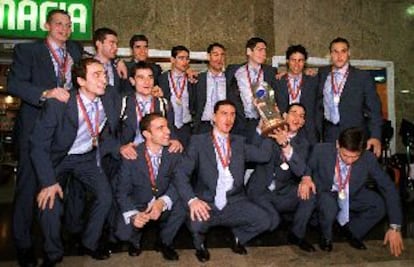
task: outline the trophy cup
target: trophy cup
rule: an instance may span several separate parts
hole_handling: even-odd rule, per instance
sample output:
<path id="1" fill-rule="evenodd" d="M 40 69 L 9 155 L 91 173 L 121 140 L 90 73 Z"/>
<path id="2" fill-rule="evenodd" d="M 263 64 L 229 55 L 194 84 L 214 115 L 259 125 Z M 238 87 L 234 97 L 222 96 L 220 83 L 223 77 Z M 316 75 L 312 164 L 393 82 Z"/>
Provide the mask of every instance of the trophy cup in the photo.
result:
<path id="1" fill-rule="evenodd" d="M 270 85 L 264 81 L 263 82 L 259 82 L 252 86 L 252 90 L 253 96 L 255 103 L 256 108 L 264 124 L 262 128 L 262 134 L 266 136 L 271 133 L 272 133 L 274 129 L 283 128 L 288 125 L 281 115 L 276 104 L 274 91 Z"/>

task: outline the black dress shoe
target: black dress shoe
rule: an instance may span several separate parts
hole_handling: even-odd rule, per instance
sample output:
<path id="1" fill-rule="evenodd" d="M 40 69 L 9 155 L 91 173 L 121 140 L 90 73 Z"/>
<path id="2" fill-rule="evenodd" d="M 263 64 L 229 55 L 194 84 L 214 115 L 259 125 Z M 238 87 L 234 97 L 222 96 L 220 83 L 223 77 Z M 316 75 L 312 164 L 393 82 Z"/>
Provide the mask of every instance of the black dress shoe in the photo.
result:
<path id="1" fill-rule="evenodd" d="M 332 241 L 328 239 L 324 238 L 321 238 L 319 244 L 319 246 L 321 250 L 329 252 L 332 251 L 333 246 L 332 245 Z"/>
<path id="2" fill-rule="evenodd" d="M 105 260 L 109 258 L 110 257 L 110 253 L 108 249 L 106 248 L 99 247 L 95 250 L 92 250 L 86 247 L 82 246 L 80 249 L 81 253 L 84 255 L 88 255 L 97 260 Z"/>
<path id="3" fill-rule="evenodd" d="M 47 257 L 45 257 L 41 265 L 41 267 L 55 267 L 58 262 L 59 264 L 62 260 L 62 257 L 60 257 L 56 259 L 50 259 Z"/>
<path id="4" fill-rule="evenodd" d="M 242 255 L 246 255 L 247 253 L 247 251 L 245 247 L 241 244 L 240 243 L 236 237 L 233 244 L 231 249 L 234 253 Z"/>
<path id="5" fill-rule="evenodd" d="M 140 255 L 142 251 L 140 247 L 139 246 L 135 246 L 131 243 L 130 243 L 128 248 L 128 252 L 129 256 L 134 257 L 136 257 Z"/>
<path id="6" fill-rule="evenodd" d="M 348 241 L 351 247 L 355 248 L 359 250 L 365 250 L 367 249 L 363 242 L 360 240 L 354 237 L 348 240 Z"/>
<path id="7" fill-rule="evenodd" d="M 164 245 L 166 244 L 161 243 L 156 249 L 156 250 L 161 252 L 163 256 L 164 259 L 172 261 L 175 261 L 179 259 L 179 257 L 175 250 L 172 246 Z"/>
<path id="8" fill-rule="evenodd" d="M 27 248 L 23 249 L 17 249 L 17 257 L 18 263 L 20 267 L 33 267 L 37 266 L 37 260 L 34 253 L 33 248 Z"/>
<path id="9" fill-rule="evenodd" d="M 308 243 L 305 239 L 298 238 L 296 235 L 291 232 L 288 235 L 288 243 L 298 246 L 301 249 L 307 252 L 314 252 L 315 250 L 315 249 L 312 244 Z"/>
<path id="10" fill-rule="evenodd" d="M 197 258 L 200 262 L 205 262 L 209 261 L 210 257 L 209 251 L 203 246 L 199 249 L 197 249 L 195 254 Z"/>

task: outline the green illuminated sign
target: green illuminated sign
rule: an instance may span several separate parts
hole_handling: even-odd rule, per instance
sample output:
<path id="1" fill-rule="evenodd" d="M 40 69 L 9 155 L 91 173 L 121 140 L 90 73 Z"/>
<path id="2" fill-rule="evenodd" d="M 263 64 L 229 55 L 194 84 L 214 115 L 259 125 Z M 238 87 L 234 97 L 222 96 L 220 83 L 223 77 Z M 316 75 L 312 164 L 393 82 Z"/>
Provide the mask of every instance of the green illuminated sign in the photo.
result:
<path id="1" fill-rule="evenodd" d="M 71 39 L 78 40 L 90 40 L 92 36 L 92 23 L 93 5 L 92 0 L 77 0 L 55 1 L 46 1 L 38 0 L 34 1 L 28 0 L 0 0 L 0 37 L 7 37 L 14 38 L 18 37 L 25 38 L 42 38 L 46 36 L 46 30 L 44 26 L 48 12 L 53 9 L 61 9 L 65 10 L 70 14 L 72 23 L 72 31 Z"/>

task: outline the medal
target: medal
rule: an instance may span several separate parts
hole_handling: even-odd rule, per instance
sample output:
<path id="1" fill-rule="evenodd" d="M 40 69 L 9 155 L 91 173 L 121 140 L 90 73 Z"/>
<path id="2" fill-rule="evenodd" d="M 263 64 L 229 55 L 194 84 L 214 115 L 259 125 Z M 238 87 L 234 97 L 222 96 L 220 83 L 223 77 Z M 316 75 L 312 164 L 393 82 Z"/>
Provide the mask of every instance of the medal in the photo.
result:
<path id="1" fill-rule="evenodd" d="M 96 136 L 92 138 L 92 143 L 93 147 L 96 147 L 97 145 L 97 140 Z"/>
<path id="2" fill-rule="evenodd" d="M 339 199 L 344 200 L 345 200 L 346 196 L 345 190 L 343 189 L 339 191 L 338 194 Z"/>
<path id="3" fill-rule="evenodd" d="M 229 167 L 231 155 L 230 136 L 227 137 L 227 150 L 227 154 L 225 154 L 226 151 L 222 151 L 220 147 L 217 142 L 216 138 L 213 132 L 213 130 L 211 133 L 214 147 L 217 152 L 219 158 L 225 172 L 225 175 L 231 176 L 231 171 L 230 173 Z"/>
<path id="4" fill-rule="evenodd" d="M 281 169 L 285 171 L 288 170 L 289 170 L 289 165 L 285 162 L 283 162 L 280 166 Z"/>
<path id="5" fill-rule="evenodd" d="M 86 124 L 92 140 L 92 146 L 96 147 L 98 143 L 99 129 L 99 109 L 96 109 L 95 118 L 95 124 L 93 125 L 86 110 L 85 106 L 80 96 L 79 91 L 76 96 L 80 109 Z M 95 126 L 95 130 L 94 127 L 92 126 Z"/>
<path id="6" fill-rule="evenodd" d="M 230 173 L 229 167 L 227 167 L 224 169 L 224 173 L 226 177 L 227 176 L 230 177 L 231 175 L 231 171 Z"/>
<path id="7" fill-rule="evenodd" d="M 334 103 L 337 104 L 340 102 L 340 97 L 342 93 L 347 77 L 349 73 L 349 66 L 339 84 L 337 84 L 337 83 L 334 76 L 334 67 L 332 67 L 331 74 L 331 86 L 333 91 L 334 99 Z"/>
<path id="8" fill-rule="evenodd" d="M 182 101 L 181 100 L 177 98 L 175 102 L 176 102 L 177 105 L 181 106 L 182 105 Z"/>
<path id="9" fill-rule="evenodd" d="M 154 172 L 154 167 L 151 161 L 149 153 L 147 147 L 145 147 L 145 158 L 147 166 L 149 173 L 150 182 L 153 195 L 157 195 L 158 191 L 158 189 L 156 183 L 156 175 Z"/>
<path id="10" fill-rule="evenodd" d="M 185 75 L 183 79 L 182 80 L 181 86 L 180 84 L 176 85 L 172 74 L 172 71 L 170 71 L 169 76 L 171 85 L 176 98 L 176 104 L 180 106 L 182 105 L 182 103 L 181 99 L 185 89 L 185 86 L 187 78 Z"/>
<path id="11" fill-rule="evenodd" d="M 340 100 L 340 96 L 338 95 L 334 95 L 334 102 L 335 104 L 339 104 Z"/>
<path id="12" fill-rule="evenodd" d="M 152 191 L 153 195 L 156 195 L 158 193 L 158 189 L 156 185 L 153 185 L 152 187 Z"/>

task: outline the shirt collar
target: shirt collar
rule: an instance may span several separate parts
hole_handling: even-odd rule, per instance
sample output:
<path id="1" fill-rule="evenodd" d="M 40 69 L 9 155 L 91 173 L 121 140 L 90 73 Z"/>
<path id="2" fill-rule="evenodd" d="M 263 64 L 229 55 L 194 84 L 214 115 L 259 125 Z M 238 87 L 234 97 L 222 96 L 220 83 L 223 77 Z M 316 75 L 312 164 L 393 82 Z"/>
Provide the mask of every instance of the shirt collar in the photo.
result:
<path id="1" fill-rule="evenodd" d="M 338 72 L 342 74 L 343 75 L 346 73 L 349 68 L 349 63 L 346 63 L 343 67 L 339 68 L 334 68 L 334 72 Z"/>

